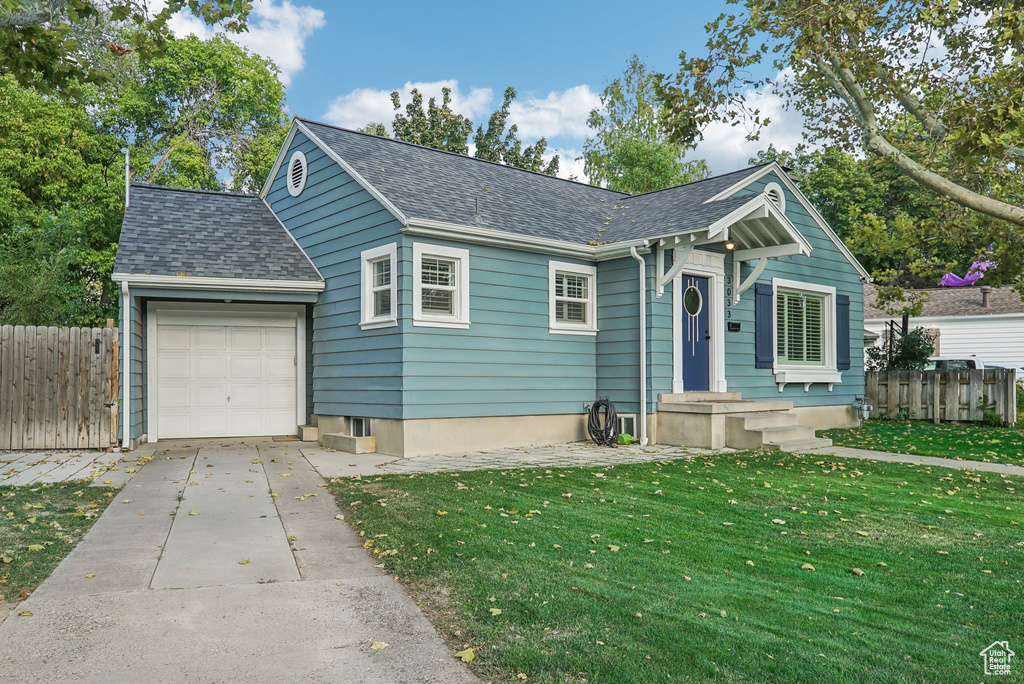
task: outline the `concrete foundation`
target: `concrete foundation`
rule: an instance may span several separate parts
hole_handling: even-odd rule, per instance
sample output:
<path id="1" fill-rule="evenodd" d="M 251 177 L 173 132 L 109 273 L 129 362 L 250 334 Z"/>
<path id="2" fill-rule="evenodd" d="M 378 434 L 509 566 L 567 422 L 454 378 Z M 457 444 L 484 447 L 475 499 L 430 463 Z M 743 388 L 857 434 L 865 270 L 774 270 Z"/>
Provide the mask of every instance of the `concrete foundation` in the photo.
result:
<path id="1" fill-rule="evenodd" d="M 586 428 L 587 415 L 583 414 L 545 416 L 516 416 L 403 420 L 387 419 L 371 419 L 371 427 L 377 453 L 403 457 L 427 456 L 460 453 L 506 447 L 536 446 L 581 441 L 588 439 Z M 343 435 L 348 433 L 348 417 L 319 415 L 315 418 L 321 435 L 332 433 Z M 656 417 L 651 415 L 648 423 L 653 437 L 657 428 Z"/>

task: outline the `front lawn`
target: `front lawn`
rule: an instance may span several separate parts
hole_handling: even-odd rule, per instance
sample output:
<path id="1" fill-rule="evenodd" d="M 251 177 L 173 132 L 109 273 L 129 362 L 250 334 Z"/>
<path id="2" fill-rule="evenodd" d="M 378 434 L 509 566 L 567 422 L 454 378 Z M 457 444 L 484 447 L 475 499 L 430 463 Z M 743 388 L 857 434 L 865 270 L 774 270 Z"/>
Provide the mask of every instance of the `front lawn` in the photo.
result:
<path id="1" fill-rule="evenodd" d="M 26 595 L 46 578 L 88 530 L 115 493 L 106 488 L 90 487 L 88 483 L 54 483 L 15 487 L 0 487 L 0 600 L 14 601 Z"/>
<path id="2" fill-rule="evenodd" d="M 550 682 L 768 681 L 977 681 L 983 678 L 978 652 L 994 641 L 1024 635 L 1024 614 L 1020 609 L 1024 553 L 1022 479 L 939 468 L 804 455 L 757 453 L 590 469 L 537 469 L 332 480 L 340 507 L 385 568 L 405 583 L 455 652 L 473 648 L 472 670 L 492 680 Z"/>
<path id="3" fill-rule="evenodd" d="M 818 434 L 831 439 L 836 446 L 849 447 L 906 454 L 922 455 L 1024 465 L 1024 430 L 1016 428 L 1002 428 L 969 423 L 949 424 L 945 423 L 937 424 L 921 421 L 892 421 L 874 420 L 865 422 L 863 428 L 827 430 Z"/>

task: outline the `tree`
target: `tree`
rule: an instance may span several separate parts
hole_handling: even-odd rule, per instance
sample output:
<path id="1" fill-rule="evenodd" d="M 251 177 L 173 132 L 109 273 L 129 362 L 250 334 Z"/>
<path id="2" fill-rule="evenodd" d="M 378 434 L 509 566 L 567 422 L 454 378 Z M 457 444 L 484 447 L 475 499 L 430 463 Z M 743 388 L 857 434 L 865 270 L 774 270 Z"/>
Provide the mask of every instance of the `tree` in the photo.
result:
<path id="1" fill-rule="evenodd" d="M 12 76 L 0 76 L 0 203 L 0 317 L 5 323 L 71 325 L 94 325 L 116 312 L 116 298 L 110 278 L 123 210 L 123 180 L 120 150 L 125 141 L 104 132 L 91 120 L 83 107 L 51 98 L 19 86 Z"/>
<path id="2" fill-rule="evenodd" d="M 535 144 L 524 149 L 518 135 L 518 127 L 514 124 L 505 130 L 510 111 L 510 106 L 517 94 L 514 87 L 510 86 L 505 89 L 502 106 L 490 116 L 486 130 L 482 126 L 478 127 L 474 138 L 475 148 L 475 157 L 549 175 L 556 175 L 559 167 L 559 158 L 556 154 L 546 165 L 542 157 L 547 149 L 547 140 L 542 137 Z"/>
<path id="3" fill-rule="evenodd" d="M 287 131 L 287 118 L 284 113 L 285 94 L 272 61 L 251 53 L 220 35 L 205 41 L 193 36 L 169 42 L 162 54 L 141 60 L 112 87 L 98 90 L 98 116 L 104 127 L 132 144 L 134 177 L 148 182 L 187 188 L 222 189 L 223 185 L 235 191 L 254 191 L 262 185 Z"/>
<path id="4" fill-rule="evenodd" d="M 411 92 L 411 102 L 405 106 L 405 111 L 403 115 L 399 92 L 395 91 L 391 93 L 391 99 L 396 113 L 392 125 L 395 138 L 407 142 L 465 155 L 468 151 L 468 137 L 472 129 L 472 122 L 465 116 L 455 113 L 451 108 L 451 88 L 442 88 L 442 105 L 438 106 L 434 97 L 429 98 L 427 110 L 423 111 L 423 95 L 415 87 Z M 371 124 L 368 128 L 373 127 L 372 133 L 377 134 L 386 133 L 381 124 Z"/>
<path id="5" fill-rule="evenodd" d="M 753 138 L 767 121 L 759 111 L 748 108 L 743 99 L 754 89 L 769 87 L 786 96 L 805 116 L 814 141 L 822 141 L 877 157 L 936 194 L 971 210 L 1020 227 L 1024 225 L 1024 199 L 999 181 L 1017 176 L 1024 156 L 1024 108 L 1020 107 L 1024 67 L 1024 6 L 1015 0 L 974 0 L 940 3 L 923 0 L 866 3 L 859 0 L 744 0 L 742 13 L 724 14 L 708 25 L 708 55 L 692 58 L 681 52 L 681 68 L 673 78 L 659 77 L 659 95 L 665 104 L 664 116 L 674 139 L 688 145 L 699 139 L 704 126 L 713 121 L 753 123 Z M 1022 261 L 999 266 L 1019 273 Z M 777 81 L 768 67 L 792 77 Z"/>
<path id="6" fill-rule="evenodd" d="M 705 178 L 710 174 L 704 160 L 684 162 L 684 148 L 671 140 L 659 114 L 659 105 L 655 96 L 655 76 L 637 55 L 632 55 L 623 74 L 609 83 L 601 94 L 602 107 L 592 110 L 587 123 L 594 131 L 594 137 L 586 139 L 583 156 L 586 174 L 591 183 L 602 184 L 613 190 L 635 194 L 657 190 Z"/>
<path id="7" fill-rule="evenodd" d="M 235 33 L 245 31 L 252 0 L 165 0 L 156 12 L 146 0 L 0 0 L 0 75 L 11 74 L 20 85 L 33 87 L 41 91 L 78 96 L 80 84 L 106 82 L 111 75 L 105 68 L 110 63 L 93 61 L 81 49 L 79 39 L 81 32 L 95 29 L 98 24 L 110 20 L 121 23 L 125 29 L 121 34 L 121 40 L 109 42 L 106 47 L 110 55 L 120 58 L 133 54 L 144 59 L 159 55 L 173 38 L 167 21 L 179 11 L 190 12 L 210 26 L 218 24 L 226 31 Z"/>

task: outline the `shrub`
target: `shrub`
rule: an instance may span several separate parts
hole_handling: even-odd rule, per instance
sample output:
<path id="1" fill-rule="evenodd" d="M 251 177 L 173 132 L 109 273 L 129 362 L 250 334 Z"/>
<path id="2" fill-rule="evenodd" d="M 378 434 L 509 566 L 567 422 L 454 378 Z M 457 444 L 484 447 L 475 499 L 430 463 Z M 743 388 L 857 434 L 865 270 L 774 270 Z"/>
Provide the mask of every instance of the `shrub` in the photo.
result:
<path id="1" fill-rule="evenodd" d="M 903 335 L 892 335 L 880 346 L 867 348 L 867 369 L 875 371 L 888 370 L 924 370 L 929 358 L 934 352 L 934 343 L 928 333 L 922 328 L 916 328 Z"/>

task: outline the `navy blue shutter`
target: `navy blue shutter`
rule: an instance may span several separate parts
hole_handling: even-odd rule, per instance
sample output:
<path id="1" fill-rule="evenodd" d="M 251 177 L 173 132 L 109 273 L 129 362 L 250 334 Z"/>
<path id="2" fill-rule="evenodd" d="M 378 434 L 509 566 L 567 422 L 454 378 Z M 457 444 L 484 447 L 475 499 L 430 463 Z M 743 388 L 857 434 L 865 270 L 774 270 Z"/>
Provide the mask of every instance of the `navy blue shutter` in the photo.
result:
<path id="1" fill-rule="evenodd" d="M 755 368 L 772 368 L 774 360 L 774 296 L 772 284 L 767 283 L 755 283 L 755 333 L 756 349 Z"/>
<path id="2" fill-rule="evenodd" d="M 846 295 L 836 295 L 836 329 L 837 339 L 836 344 L 837 366 L 838 370 L 848 370 L 851 366 L 850 310 L 850 298 Z"/>

